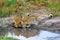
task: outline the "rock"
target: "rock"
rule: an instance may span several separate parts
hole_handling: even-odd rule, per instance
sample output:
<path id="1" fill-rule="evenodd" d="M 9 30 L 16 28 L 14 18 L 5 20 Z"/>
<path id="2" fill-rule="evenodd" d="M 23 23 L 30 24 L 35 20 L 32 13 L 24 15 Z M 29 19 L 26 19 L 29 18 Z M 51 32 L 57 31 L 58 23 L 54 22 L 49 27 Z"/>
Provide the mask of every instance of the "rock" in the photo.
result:
<path id="1" fill-rule="evenodd" d="M 46 20 L 42 23 L 40 24 L 44 27 L 52 28 L 56 29 L 60 29 L 60 17 L 56 17 L 51 19 Z"/>
<path id="2" fill-rule="evenodd" d="M 0 18 L 0 27 L 10 27 L 8 26 L 12 25 L 13 21 L 13 17 L 8 17 L 4 18 Z"/>
<path id="3" fill-rule="evenodd" d="M 46 18 L 39 21 L 33 21 L 29 24 L 34 24 L 33 27 L 36 28 L 42 28 L 52 30 L 60 30 L 60 17 L 56 17 L 49 19 L 50 18 Z M 13 17 L 9 17 L 5 18 L 0 18 L 0 27 L 12 27 L 13 26 L 12 22 L 13 24 Z M 40 24 L 39 25 L 39 23 L 40 23 Z"/>
<path id="4" fill-rule="evenodd" d="M 41 27 L 45 28 L 49 28 L 60 29 L 60 17 L 56 17 L 50 18 L 49 17 L 48 11 L 44 9 L 39 10 L 33 11 L 33 14 L 30 15 L 35 15 L 39 18 L 38 19 L 37 21 L 32 21 L 31 23 L 31 21 L 27 24 L 36 24 L 34 25 L 38 28 L 43 28 Z M 12 16 L 10 17 L 0 18 L 0 27 L 8 27 L 12 25 L 13 25 L 13 18 L 15 17 Z M 27 15 L 29 14 L 28 12 Z"/>

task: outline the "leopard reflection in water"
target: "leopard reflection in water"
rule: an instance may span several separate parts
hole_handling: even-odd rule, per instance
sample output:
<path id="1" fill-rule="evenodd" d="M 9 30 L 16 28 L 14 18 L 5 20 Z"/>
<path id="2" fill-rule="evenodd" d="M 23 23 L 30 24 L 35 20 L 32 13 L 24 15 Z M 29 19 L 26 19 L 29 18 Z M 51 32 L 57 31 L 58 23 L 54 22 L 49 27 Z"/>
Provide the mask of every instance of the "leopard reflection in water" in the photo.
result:
<path id="1" fill-rule="evenodd" d="M 38 35 L 40 30 L 32 28 L 27 28 L 26 30 L 22 28 L 22 29 L 17 28 L 15 29 L 11 32 L 11 34 L 14 33 L 14 35 L 19 36 L 23 36 L 28 38 L 34 36 Z"/>

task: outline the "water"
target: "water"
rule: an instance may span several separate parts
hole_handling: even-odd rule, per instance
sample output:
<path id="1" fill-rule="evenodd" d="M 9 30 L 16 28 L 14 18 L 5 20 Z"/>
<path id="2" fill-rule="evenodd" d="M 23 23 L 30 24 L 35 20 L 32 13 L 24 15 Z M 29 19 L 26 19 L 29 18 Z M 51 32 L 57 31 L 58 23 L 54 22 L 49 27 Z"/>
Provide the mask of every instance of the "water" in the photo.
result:
<path id="1" fill-rule="evenodd" d="M 13 28 L 9 29 L 5 28 L 7 29 L 2 28 L 4 29 L 0 29 L 0 36 L 5 36 L 9 37 L 16 38 L 20 40 L 60 40 L 60 34 L 48 31 L 44 30 L 37 29 L 31 28 L 24 29 L 20 28 Z"/>

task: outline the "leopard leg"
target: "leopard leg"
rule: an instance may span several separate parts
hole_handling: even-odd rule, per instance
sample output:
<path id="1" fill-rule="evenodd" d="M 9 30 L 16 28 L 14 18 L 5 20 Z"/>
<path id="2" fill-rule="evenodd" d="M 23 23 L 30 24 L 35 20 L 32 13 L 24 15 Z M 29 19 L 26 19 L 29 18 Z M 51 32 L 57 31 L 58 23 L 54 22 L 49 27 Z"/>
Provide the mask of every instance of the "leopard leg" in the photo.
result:
<path id="1" fill-rule="evenodd" d="M 18 27 L 19 23 L 17 22 L 13 22 L 15 23 L 14 26 L 17 27 Z"/>
<path id="2" fill-rule="evenodd" d="M 22 20 L 21 23 L 21 24 L 23 28 L 25 28 L 25 24 Z"/>

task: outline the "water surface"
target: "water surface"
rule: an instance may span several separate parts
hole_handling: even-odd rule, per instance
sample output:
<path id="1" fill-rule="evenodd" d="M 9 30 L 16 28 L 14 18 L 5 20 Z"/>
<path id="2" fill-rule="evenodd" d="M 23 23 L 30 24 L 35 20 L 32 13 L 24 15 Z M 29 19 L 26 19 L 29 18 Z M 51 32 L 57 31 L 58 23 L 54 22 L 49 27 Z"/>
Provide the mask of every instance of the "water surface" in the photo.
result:
<path id="1" fill-rule="evenodd" d="M 32 28 L 23 29 L 21 28 L 16 28 L 6 29 L 8 28 L 4 29 L 5 28 L 1 29 L 0 30 L 0 36 L 5 36 L 9 37 L 16 38 L 20 40 L 60 40 L 60 34 L 53 32 L 45 30 L 38 29 Z"/>

